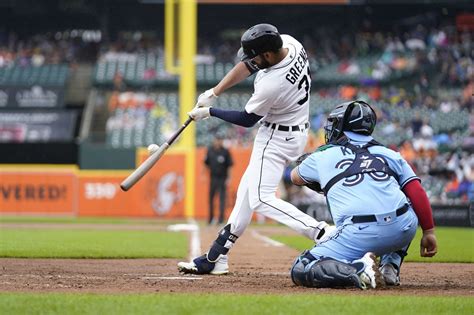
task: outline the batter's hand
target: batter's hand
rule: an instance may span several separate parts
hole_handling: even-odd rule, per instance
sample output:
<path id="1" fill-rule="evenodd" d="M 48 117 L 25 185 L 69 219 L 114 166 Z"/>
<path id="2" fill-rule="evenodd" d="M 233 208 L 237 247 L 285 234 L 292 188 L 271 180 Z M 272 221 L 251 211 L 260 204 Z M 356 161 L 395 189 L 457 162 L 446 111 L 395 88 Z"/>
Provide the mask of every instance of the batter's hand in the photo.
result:
<path id="1" fill-rule="evenodd" d="M 437 241 L 436 237 L 434 233 L 434 229 L 430 229 L 430 230 L 423 231 L 423 234 L 420 245 L 420 255 L 423 257 L 433 257 L 437 252 Z"/>
<path id="2" fill-rule="evenodd" d="M 209 118 L 210 116 L 210 107 L 195 107 L 194 109 L 189 112 L 188 111 L 188 116 L 194 120 L 194 121 L 198 121 Z"/>
<path id="3" fill-rule="evenodd" d="M 323 230 L 325 231 L 323 235 L 319 238 L 317 242 L 318 244 L 325 241 L 331 237 L 335 232 L 337 230 L 336 226 L 327 225 Z"/>
<path id="4" fill-rule="evenodd" d="M 218 96 L 216 95 L 215 94 L 213 89 L 212 88 L 208 90 L 199 95 L 197 102 L 196 107 L 212 107 L 214 104 Z"/>

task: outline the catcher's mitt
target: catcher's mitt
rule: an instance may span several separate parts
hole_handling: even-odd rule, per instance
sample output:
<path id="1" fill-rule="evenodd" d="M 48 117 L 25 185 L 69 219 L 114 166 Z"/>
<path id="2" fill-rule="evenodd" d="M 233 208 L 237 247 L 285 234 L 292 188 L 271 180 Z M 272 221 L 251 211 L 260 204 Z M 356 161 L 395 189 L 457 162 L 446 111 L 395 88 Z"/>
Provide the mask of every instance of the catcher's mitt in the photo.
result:
<path id="1" fill-rule="evenodd" d="M 305 186 L 318 193 L 322 194 L 324 193 L 321 187 L 320 183 L 316 182 L 310 182 L 312 183 L 307 183 Z M 313 153 L 306 153 L 298 157 L 298 158 L 295 162 L 298 167 L 306 158 L 312 154 Z"/>

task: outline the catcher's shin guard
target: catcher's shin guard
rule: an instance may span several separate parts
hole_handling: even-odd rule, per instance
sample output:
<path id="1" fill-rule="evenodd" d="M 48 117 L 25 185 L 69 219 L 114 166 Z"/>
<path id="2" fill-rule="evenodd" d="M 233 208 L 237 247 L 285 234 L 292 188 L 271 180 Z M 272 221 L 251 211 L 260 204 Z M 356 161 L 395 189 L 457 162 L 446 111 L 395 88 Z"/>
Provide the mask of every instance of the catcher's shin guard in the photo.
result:
<path id="1" fill-rule="evenodd" d="M 294 284 L 301 286 L 309 286 L 309 282 L 307 278 L 306 266 L 308 266 L 311 262 L 315 260 L 315 257 L 311 255 L 309 251 L 305 250 L 299 257 L 297 257 L 290 271 L 291 278 Z"/>
<path id="2" fill-rule="evenodd" d="M 329 258 L 323 258 L 317 261 L 309 252 L 305 252 L 301 256 L 297 258 L 291 270 L 291 278 L 296 285 L 319 288 L 330 287 L 361 286 L 358 274 L 360 272 L 364 269 L 364 263 L 358 263 L 348 264 Z"/>
<path id="3" fill-rule="evenodd" d="M 227 224 L 220 232 L 216 240 L 215 240 L 208 253 L 199 257 L 195 258 L 193 261 L 196 266 L 198 274 L 206 274 L 210 273 L 214 268 L 217 261 L 221 255 L 226 255 L 230 249 L 225 246 L 228 240 L 229 241 L 234 244 L 238 237 L 230 232 L 231 225 Z"/>

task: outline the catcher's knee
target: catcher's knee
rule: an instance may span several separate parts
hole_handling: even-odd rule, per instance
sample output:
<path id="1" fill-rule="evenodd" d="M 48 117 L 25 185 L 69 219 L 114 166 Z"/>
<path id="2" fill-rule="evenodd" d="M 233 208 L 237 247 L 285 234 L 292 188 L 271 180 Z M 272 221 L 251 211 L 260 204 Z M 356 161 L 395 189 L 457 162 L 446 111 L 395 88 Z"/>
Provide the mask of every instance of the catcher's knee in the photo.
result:
<path id="1" fill-rule="evenodd" d="M 308 287 L 317 287 L 315 288 L 350 286 L 357 285 L 359 268 L 353 264 L 349 264 L 338 261 L 331 258 L 324 258 L 317 260 L 308 252 L 304 252 L 301 256 L 297 258 L 291 270 L 291 277 L 293 282 L 297 285 Z"/>
<path id="2" fill-rule="evenodd" d="M 314 256 L 311 255 L 309 251 L 305 251 L 303 254 L 297 257 L 292 267 L 290 272 L 291 278 L 294 284 L 301 286 L 311 286 L 308 277 L 307 266 L 312 262 L 316 260 Z"/>
<path id="3" fill-rule="evenodd" d="M 231 224 L 227 224 L 219 233 L 218 237 L 217 237 L 207 255 L 207 259 L 211 262 L 217 261 L 220 255 L 226 255 L 229 250 L 230 244 L 227 244 L 227 242 L 233 243 L 237 240 L 238 236 L 230 232 Z M 228 245 L 226 248 L 226 244 Z"/>

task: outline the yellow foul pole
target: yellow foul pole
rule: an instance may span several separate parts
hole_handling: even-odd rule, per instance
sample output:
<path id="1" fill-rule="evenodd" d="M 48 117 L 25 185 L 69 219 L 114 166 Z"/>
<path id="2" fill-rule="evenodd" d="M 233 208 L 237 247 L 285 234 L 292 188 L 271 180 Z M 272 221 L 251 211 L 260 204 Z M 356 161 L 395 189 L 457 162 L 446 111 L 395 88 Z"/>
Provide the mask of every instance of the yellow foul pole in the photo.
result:
<path id="1" fill-rule="evenodd" d="M 195 62 L 196 48 L 197 26 L 197 5 L 196 0 L 166 0 L 165 5 L 165 65 L 168 72 L 175 74 L 179 74 L 180 78 L 179 90 L 180 110 L 180 123 L 188 119 L 187 113 L 194 107 L 196 100 L 196 89 Z M 186 153 L 185 176 L 186 189 L 185 208 L 185 217 L 194 217 L 195 209 L 195 159 L 196 152 L 195 135 L 196 131 L 194 123 L 190 123 L 176 145 Z M 179 63 L 177 66 L 174 58 L 176 13 L 175 6 L 176 2 L 178 4 L 179 20 L 178 25 Z"/>
<path id="2" fill-rule="evenodd" d="M 197 7 L 196 0 L 180 0 L 180 15 L 179 26 L 180 32 L 179 41 L 181 65 L 181 77 L 179 94 L 180 102 L 180 118 L 183 123 L 188 118 L 187 113 L 195 106 L 196 98 L 196 68 L 195 63 L 197 28 Z M 195 205 L 195 163 L 196 157 L 195 128 L 195 124 L 191 123 L 187 128 L 185 135 L 181 140 L 181 145 L 188 150 L 186 161 L 185 181 L 186 185 L 185 213 L 186 217 L 194 217 Z"/>

